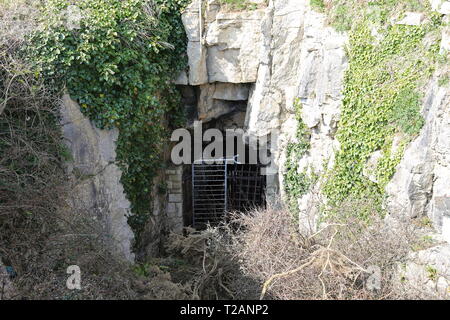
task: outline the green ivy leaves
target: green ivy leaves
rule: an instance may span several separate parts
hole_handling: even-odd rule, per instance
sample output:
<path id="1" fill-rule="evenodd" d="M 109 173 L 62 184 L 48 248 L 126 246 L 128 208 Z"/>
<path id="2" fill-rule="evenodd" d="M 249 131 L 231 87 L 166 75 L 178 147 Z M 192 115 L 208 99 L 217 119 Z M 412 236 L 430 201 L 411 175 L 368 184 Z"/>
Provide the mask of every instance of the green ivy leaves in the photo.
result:
<path id="1" fill-rule="evenodd" d="M 424 121 L 420 113 L 421 97 L 417 90 L 432 74 L 437 57 L 436 49 L 433 45 L 426 47 L 423 42 L 424 37 L 434 32 L 440 25 L 432 13 L 433 19 L 420 26 L 412 26 L 396 25 L 378 26 L 379 38 L 375 38 L 372 28 L 374 27 L 370 19 L 371 10 L 362 7 L 354 10 L 360 10 L 350 32 L 350 44 L 348 49 L 349 67 L 346 73 L 341 119 L 337 135 L 342 148 L 336 155 L 335 166 L 323 190 L 331 205 L 337 206 L 349 197 L 356 198 L 376 193 L 379 200 L 383 198 L 385 186 L 395 172 L 395 168 L 401 160 L 405 146 L 422 128 Z M 377 150 L 383 150 L 383 158 L 379 161 L 376 174 L 378 183 L 371 182 L 362 173 L 369 156 Z M 391 152 L 393 135 L 399 132 L 403 139 L 395 152 Z M 394 3 L 388 2 L 389 8 Z M 372 6 L 377 5 L 375 1 Z"/>
<path id="2" fill-rule="evenodd" d="M 289 143 L 286 150 L 287 154 L 286 166 L 284 176 L 284 187 L 287 197 L 287 202 L 295 220 L 298 220 L 298 205 L 297 200 L 307 193 L 315 182 L 317 178 L 314 174 L 309 175 L 307 172 L 299 172 L 299 162 L 308 151 L 310 147 L 310 132 L 302 120 L 302 106 L 300 100 L 296 99 L 294 104 L 297 122 L 296 142 Z"/>
<path id="3" fill-rule="evenodd" d="M 82 13 L 80 28 L 72 29 L 66 27 L 61 19 L 69 4 L 67 0 L 47 0 L 46 6 L 42 8 L 42 29 L 32 35 L 27 53 L 48 82 L 61 87 L 65 85 L 71 97 L 78 101 L 83 112 L 101 128 L 117 127 L 121 130 L 117 146 L 117 161 L 123 171 L 122 182 L 128 197 L 132 204 L 132 213 L 129 222 L 137 234 L 142 230 L 146 218 L 150 213 L 151 204 L 150 193 L 154 178 L 163 161 L 161 154 L 168 135 L 166 123 L 179 124 L 173 119 L 180 119 L 179 96 L 172 83 L 173 77 L 186 66 L 186 40 L 183 26 L 181 22 L 181 12 L 189 0 L 81 0 L 76 3 Z"/>

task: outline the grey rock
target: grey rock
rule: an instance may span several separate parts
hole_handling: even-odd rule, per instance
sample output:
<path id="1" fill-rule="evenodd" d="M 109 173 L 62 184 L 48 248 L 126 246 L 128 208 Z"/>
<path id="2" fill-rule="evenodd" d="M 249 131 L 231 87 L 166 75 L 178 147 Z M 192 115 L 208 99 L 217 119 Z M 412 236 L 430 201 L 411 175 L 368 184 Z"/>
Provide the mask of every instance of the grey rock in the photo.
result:
<path id="1" fill-rule="evenodd" d="M 376 175 L 376 171 L 379 160 L 383 157 L 383 153 L 380 151 L 375 151 L 370 157 L 367 161 L 365 166 L 363 170 L 363 175 L 367 177 L 370 181 L 377 183 L 378 181 Z"/>
<path id="2" fill-rule="evenodd" d="M 447 1 L 443 3 L 440 8 L 439 12 L 442 14 L 446 15 L 450 15 L 450 1 Z"/>
<path id="3" fill-rule="evenodd" d="M 447 88 L 438 86 L 436 77 L 429 84 L 425 100 L 424 115 L 426 122 L 420 134 L 407 148 L 393 178 L 386 188 L 387 196 L 387 208 L 393 214 L 415 217 L 428 215 L 438 232 L 444 232 L 444 238 L 450 242 L 450 226 L 447 217 L 447 200 L 450 196 L 449 192 L 450 188 L 450 111 L 448 107 L 450 103 L 450 94 Z"/>
<path id="4" fill-rule="evenodd" d="M 405 15 L 405 17 L 399 21 L 396 22 L 396 24 L 402 25 L 406 25 L 417 26 L 422 24 L 425 18 L 425 16 L 423 13 L 419 12 L 406 12 Z"/>
<path id="5" fill-rule="evenodd" d="M 399 287 L 404 289 L 410 295 L 423 298 L 427 298 L 450 299 L 450 246 L 447 244 L 439 244 L 430 248 L 410 253 L 405 263 L 399 266 L 397 273 L 394 279 L 397 279 Z"/>
<path id="6" fill-rule="evenodd" d="M 261 37 L 261 19 L 265 11 L 261 9 L 239 12 L 231 12 L 220 10 L 221 6 L 217 1 L 207 1 L 204 11 L 200 15 L 199 1 L 194 1 L 188 7 L 182 17 L 188 39 L 189 75 L 189 85 L 200 85 L 212 82 L 248 83 L 256 81 L 256 77 L 258 68 Z"/>
<path id="7" fill-rule="evenodd" d="M 248 99 L 249 93 L 249 86 L 246 84 L 223 83 L 222 83 L 216 83 L 214 93 L 212 98 L 220 100 L 237 101 L 244 101 Z"/>
<path id="8" fill-rule="evenodd" d="M 116 141 L 118 137 L 118 130 L 103 130 L 99 129 L 81 113 L 79 105 L 65 93 L 60 109 L 64 140 L 71 153 L 73 160 L 68 163 L 68 172 L 77 177 L 77 182 L 68 200 L 73 208 L 89 212 L 94 220 L 98 220 L 104 228 L 103 232 L 110 239 L 109 244 L 117 254 L 130 261 L 134 261 L 134 255 L 131 251 L 134 236 L 127 222 L 127 217 L 130 213 L 130 204 L 126 197 L 120 180 L 122 173 L 115 163 L 116 155 Z"/>

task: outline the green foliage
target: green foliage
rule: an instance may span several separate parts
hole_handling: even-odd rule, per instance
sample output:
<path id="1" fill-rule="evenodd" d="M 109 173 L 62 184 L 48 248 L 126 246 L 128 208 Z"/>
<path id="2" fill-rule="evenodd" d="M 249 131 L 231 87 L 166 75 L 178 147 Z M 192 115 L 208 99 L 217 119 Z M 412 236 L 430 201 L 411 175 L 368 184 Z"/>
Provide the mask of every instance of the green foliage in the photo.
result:
<path id="1" fill-rule="evenodd" d="M 178 108 L 179 97 L 171 80 L 185 65 L 185 35 L 180 16 L 181 11 L 189 0 L 155 0 L 151 1 L 137 0 L 83 0 L 76 2 L 83 16 L 79 28 L 70 28 L 67 24 L 66 12 L 70 2 L 65 0 L 48 0 L 42 10 L 42 30 L 37 31 L 32 35 L 27 53 L 38 68 L 39 72 L 50 84 L 65 85 L 69 93 L 81 106 L 82 112 L 95 122 L 99 128 L 119 128 L 120 134 L 117 144 L 117 160 L 123 171 L 122 182 L 128 197 L 132 204 L 133 215 L 128 221 L 138 235 L 150 212 L 151 201 L 150 194 L 153 179 L 162 163 L 161 154 L 168 135 L 166 122 L 175 125 L 180 118 Z"/>
<path id="2" fill-rule="evenodd" d="M 420 113 L 421 97 L 417 91 L 431 75 L 438 57 L 438 41 L 429 47 L 425 45 L 423 39 L 429 35 L 434 35 L 441 22 L 440 17 L 428 12 L 430 19 L 426 24 L 419 26 L 388 25 L 389 15 L 394 5 L 400 8 L 411 8 L 417 5 L 416 1 L 373 1 L 369 4 L 357 4 L 349 11 L 351 20 L 350 43 L 348 50 L 349 67 L 345 75 L 344 95 L 341 120 L 337 134 L 337 138 L 342 146 L 336 156 L 335 165 L 324 188 L 324 192 L 332 205 L 338 205 L 348 197 L 357 198 L 364 197 L 369 194 L 374 195 L 381 201 L 386 184 L 395 172 L 395 168 L 400 161 L 406 144 L 422 129 L 424 121 Z M 383 150 L 383 158 L 379 161 L 376 175 L 379 183 L 373 183 L 363 176 L 362 172 L 368 158 L 377 150 Z M 395 153 L 391 151 L 393 135 L 399 133 L 404 137 Z M 339 10 L 350 10 L 350 1 L 339 1 L 333 17 L 339 16 Z M 375 37 L 372 31 L 375 22 L 380 35 Z"/>
<path id="3" fill-rule="evenodd" d="M 421 102 L 421 98 L 419 94 L 410 88 L 408 88 L 398 93 L 398 94 L 393 103 L 392 119 L 397 126 L 405 133 L 414 135 L 419 133 L 424 124 L 424 120 L 420 113 Z"/>
<path id="4" fill-rule="evenodd" d="M 404 152 L 407 142 L 409 142 L 409 138 L 408 140 L 403 139 L 398 146 L 394 153 L 392 147 L 392 143 L 393 139 L 389 138 L 386 138 L 385 143 L 383 150 L 384 157 L 380 159 L 377 165 L 376 177 L 378 182 L 377 189 L 375 193 L 380 195 L 383 194 L 385 187 L 395 172 L 396 167 L 400 162 Z"/>
<path id="5" fill-rule="evenodd" d="M 310 0 L 311 7 L 316 10 L 320 12 L 324 12 L 325 10 L 325 5 L 323 0 Z"/>
<path id="6" fill-rule="evenodd" d="M 286 167 L 284 175 L 284 186 L 287 196 L 288 203 L 291 211 L 293 213 L 294 219 L 298 219 L 298 207 L 297 200 L 308 192 L 317 179 L 317 176 L 313 174 L 309 174 L 305 171 L 303 172 L 299 172 L 299 162 L 308 151 L 310 147 L 310 134 L 309 130 L 303 122 L 301 117 L 302 111 L 302 106 L 299 100 L 297 99 L 294 104 L 298 126 L 296 134 L 296 138 L 297 142 L 292 142 L 287 145 L 287 156 Z"/>
<path id="7" fill-rule="evenodd" d="M 330 6 L 326 7 L 326 11 L 332 25 L 337 31 L 350 31 L 354 23 L 358 23 L 364 16 L 370 23 L 381 25 L 387 24 L 392 14 L 400 13 L 408 11 L 423 11 L 427 9 L 423 0 L 404 0 L 400 1 L 396 0 L 376 0 L 368 2 L 366 1 L 342 0 L 332 1 Z"/>
<path id="8" fill-rule="evenodd" d="M 257 9 L 258 5 L 247 0 L 220 0 L 220 3 L 226 5 L 227 5 L 233 9 L 240 10 L 253 10 Z"/>
<path id="9" fill-rule="evenodd" d="M 447 86 L 450 82 L 450 75 L 448 74 L 444 74 L 446 75 L 441 76 L 439 80 L 438 81 L 438 85 L 442 87 L 443 87 Z"/>
<path id="10" fill-rule="evenodd" d="M 433 281 L 437 281 L 438 277 L 438 272 L 436 268 L 432 266 L 428 265 L 427 267 L 426 265 L 426 270 L 428 279 Z"/>

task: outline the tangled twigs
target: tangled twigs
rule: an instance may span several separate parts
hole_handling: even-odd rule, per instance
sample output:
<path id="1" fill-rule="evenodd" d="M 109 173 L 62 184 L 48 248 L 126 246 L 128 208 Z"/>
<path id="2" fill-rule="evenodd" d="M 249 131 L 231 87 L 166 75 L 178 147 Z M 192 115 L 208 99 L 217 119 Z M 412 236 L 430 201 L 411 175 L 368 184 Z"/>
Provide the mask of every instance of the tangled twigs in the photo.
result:
<path id="1" fill-rule="evenodd" d="M 368 271 L 342 253 L 337 251 L 332 248 L 333 241 L 339 231 L 336 229 L 330 239 L 327 246 L 321 246 L 312 253 L 310 258 L 300 266 L 292 270 L 272 275 L 269 279 L 265 281 L 261 292 L 260 299 L 261 301 L 265 297 L 270 285 L 276 280 L 282 278 L 290 276 L 310 266 L 317 265 L 321 266 L 320 272 L 317 276 L 322 287 L 322 299 L 327 299 L 328 297 L 326 284 L 323 279 L 323 276 L 328 267 L 330 273 L 335 274 L 342 275 L 346 277 L 352 274 L 356 271 L 367 273 Z M 306 239 L 310 240 L 332 226 L 337 227 L 345 227 L 345 224 L 330 224 L 320 230 Z"/>
<path id="2" fill-rule="evenodd" d="M 314 263 L 315 259 L 315 257 L 311 257 L 307 262 L 295 269 L 291 270 L 287 272 L 276 274 L 272 276 L 264 283 L 262 291 L 261 290 L 260 300 L 264 299 L 264 297 L 270 284 L 275 280 L 279 278 L 285 277 L 296 273 L 300 271 L 310 265 Z"/>

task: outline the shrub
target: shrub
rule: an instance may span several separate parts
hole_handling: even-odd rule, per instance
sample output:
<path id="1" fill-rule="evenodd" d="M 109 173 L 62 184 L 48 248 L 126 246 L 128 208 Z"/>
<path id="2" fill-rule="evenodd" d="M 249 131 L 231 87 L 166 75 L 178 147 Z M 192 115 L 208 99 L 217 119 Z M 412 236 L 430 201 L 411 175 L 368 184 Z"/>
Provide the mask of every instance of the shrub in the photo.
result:
<path id="1" fill-rule="evenodd" d="M 138 238 L 151 211 L 151 192 L 154 178 L 164 162 L 161 158 L 168 135 L 168 124 L 175 126 L 180 125 L 182 117 L 179 108 L 179 96 L 172 81 L 174 76 L 179 73 L 186 63 L 185 51 L 186 41 L 181 19 L 181 11 L 188 0 L 83 0 L 76 3 L 81 19 L 72 25 L 68 21 L 69 2 L 64 0 L 46 0 L 40 12 L 40 26 L 31 36 L 26 52 L 38 73 L 51 86 L 65 86 L 71 96 L 80 104 L 83 112 L 101 128 L 118 127 L 120 133 L 117 145 L 117 161 L 123 172 L 121 181 L 132 206 L 133 216 L 128 219 Z"/>
<path id="2" fill-rule="evenodd" d="M 417 135 L 424 124 L 424 120 L 420 113 L 421 103 L 421 99 L 420 95 L 416 92 L 410 89 L 406 89 L 398 93 L 393 105 L 393 110 L 392 119 L 394 122 L 404 133 L 412 135 Z"/>
<path id="3" fill-rule="evenodd" d="M 0 259 L 16 273 L 14 280 L 14 299 L 125 299 L 136 298 L 136 279 L 127 264 L 113 253 L 106 244 L 110 242 L 101 225 L 92 218 L 94 214 L 90 209 L 82 206 L 75 208 L 65 205 L 68 195 L 79 181 L 70 179 L 65 173 L 65 162 L 69 154 L 63 146 L 58 117 L 60 91 L 50 90 L 24 58 L 21 51 L 27 33 L 35 28 L 36 8 L 27 1 L 20 1 L 0 6 L 0 192 Z M 68 290 L 66 286 L 67 277 L 66 267 L 77 264 L 82 270 L 82 290 Z"/>

